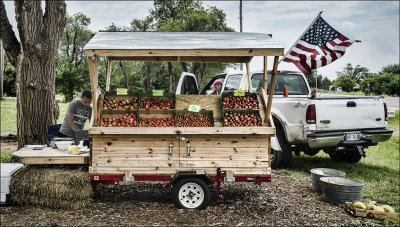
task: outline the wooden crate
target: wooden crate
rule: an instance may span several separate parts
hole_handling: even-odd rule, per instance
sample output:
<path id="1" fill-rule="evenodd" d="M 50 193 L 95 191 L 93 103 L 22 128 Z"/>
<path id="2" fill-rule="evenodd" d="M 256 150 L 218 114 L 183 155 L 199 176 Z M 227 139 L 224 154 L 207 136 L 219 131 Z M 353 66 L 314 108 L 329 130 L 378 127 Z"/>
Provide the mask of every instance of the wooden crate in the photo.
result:
<path id="1" fill-rule="evenodd" d="M 345 205 L 345 210 L 354 216 L 362 217 L 377 218 L 398 218 L 398 213 L 394 212 L 385 212 L 369 210 L 352 207 L 354 202 L 346 202 Z"/>
<path id="2" fill-rule="evenodd" d="M 246 92 L 244 96 L 242 97 L 252 97 L 256 100 L 258 108 L 253 108 L 255 109 L 259 109 L 259 107 L 260 103 L 258 99 L 258 95 L 255 93 Z M 222 107 L 225 111 L 225 109 L 230 109 L 228 108 L 224 108 L 223 104 L 224 98 L 231 96 L 235 97 L 234 96 L 234 92 L 225 92 L 227 93 L 222 93 L 221 98 L 221 109 Z M 233 110 L 238 110 L 235 108 L 233 108 Z M 252 108 L 247 108 L 250 109 L 254 109 Z M 239 108 L 237 109 L 241 109 L 243 108 Z"/>
<path id="3" fill-rule="evenodd" d="M 214 120 L 213 111 L 211 110 L 201 110 L 197 113 L 193 112 L 189 112 L 188 110 L 176 110 L 175 118 L 176 126 L 179 127 L 185 127 L 182 125 L 178 124 L 178 123 L 177 119 L 179 114 L 188 115 L 196 115 L 201 114 L 205 115 L 210 116 L 211 120 L 212 120 L 211 124 L 212 125 L 208 127 L 213 127 L 214 125 Z"/>

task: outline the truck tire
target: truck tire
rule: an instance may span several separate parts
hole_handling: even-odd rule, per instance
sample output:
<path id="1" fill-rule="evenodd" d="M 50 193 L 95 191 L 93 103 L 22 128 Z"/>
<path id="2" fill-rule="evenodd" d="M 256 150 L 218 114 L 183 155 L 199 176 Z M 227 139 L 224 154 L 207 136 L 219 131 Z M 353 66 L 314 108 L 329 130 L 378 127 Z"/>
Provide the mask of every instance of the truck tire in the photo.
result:
<path id="1" fill-rule="evenodd" d="M 276 136 L 278 140 L 281 150 L 277 150 L 271 149 L 271 166 L 274 170 L 275 169 L 283 167 L 289 167 L 291 166 L 292 156 L 292 149 L 290 145 L 287 141 L 285 135 L 285 131 L 284 133 L 283 127 L 278 121 L 274 119 L 274 121 L 276 128 Z"/>
<path id="2" fill-rule="evenodd" d="M 175 207 L 179 209 L 196 209 L 200 210 L 205 209 L 208 205 L 210 201 L 210 190 L 208 186 L 205 181 L 199 178 L 195 177 L 186 177 L 188 178 L 183 178 L 177 181 L 174 186 L 172 192 L 172 197 Z"/>
<path id="3" fill-rule="evenodd" d="M 356 163 L 360 161 L 362 156 L 357 149 L 350 149 L 342 150 L 329 149 L 327 152 L 332 160 L 335 161 L 339 162 Z"/>

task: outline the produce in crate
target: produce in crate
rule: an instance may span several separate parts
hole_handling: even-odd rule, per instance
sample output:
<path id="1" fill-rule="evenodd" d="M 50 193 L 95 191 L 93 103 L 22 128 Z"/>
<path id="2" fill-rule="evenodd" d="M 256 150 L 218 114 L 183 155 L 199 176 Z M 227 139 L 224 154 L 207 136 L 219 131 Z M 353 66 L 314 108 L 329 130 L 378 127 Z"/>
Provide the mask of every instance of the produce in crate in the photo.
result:
<path id="1" fill-rule="evenodd" d="M 104 109 L 137 109 L 138 105 L 138 97 L 134 97 L 129 99 L 122 99 L 116 98 L 118 99 L 112 98 L 110 99 L 106 97 L 103 104 Z"/>
<path id="2" fill-rule="evenodd" d="M 100 123 L 100 127 L 136 127 L 137 123 L 137 119 L 135 114 L 133 113 L 126 113 L 123 117 L 115 116 L 117 117 L 112 116 L 104 117 L 106 116 L 101 116 Z"/>
<path id="3" fill-rule="evenodd" d="M 150 97 L 152 98 L 141 98 L 140 101 L 140 108 L 143 109 L 174 109 L 175 104 L 174 100 L 171 100 L 163 99 L 155 97 Z"/>
<path id="4" fill-rule="evenodd" d="M 255 113 L 242 113 L 230 112 L 226 112 L 224 115 L 224 125 L 230 127 L 236 127 L 240 126 L 244 127 L 249 126 L 261 126 L 261 119 L 259 115 Z"/>
<path id="5" fill-rule="evenodd" d="M 366 209 L 366 205 L 362 202 L 355 202 L 353 205 L 353 207 L 357 208 Z"/>
<path id="6" fill-rule="evenodd" d="M 139 127 L 171 127 L 175 126 L 175 119 L 173 118 L 166 117 L 162 118 L 158 118 L 155 116 L 151 117 L 153 118 L 139 118 Z"/>
<path id="7" fill-rule="evenodd" d="M 179 127 L 212 127 L 213 125 L 213 119 L 211 115 L 205 114 L 178 114 L 176 120 L 176 126 Z"/>
<path id="8" fill-rule="evenodd" d="M 384 212 L 395 212 L 393 208 L 391 206 L 387 205 L 382 205 L 380 206 L 375 204 L 371 202 L 367 203 L 366 205 L 362 202 L 354 202 L 353 205 L 354 208 L 357 208 L 365 210 L 370 210 Z"/>
<path id="9" fill-rule="evenodd" d="M 258 101 L 256 96 L 236 96 L 230 95 L 228 96 L 223 98 L 222 104 L 224 109 L 258 109 Z"/>

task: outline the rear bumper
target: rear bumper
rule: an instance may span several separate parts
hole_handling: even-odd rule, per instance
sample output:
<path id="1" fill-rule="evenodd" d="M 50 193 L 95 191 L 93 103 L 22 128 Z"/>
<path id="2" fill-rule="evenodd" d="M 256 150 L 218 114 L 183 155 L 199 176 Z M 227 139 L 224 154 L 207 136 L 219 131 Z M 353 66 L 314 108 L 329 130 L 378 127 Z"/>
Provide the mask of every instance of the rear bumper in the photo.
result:
<path id="1" fill-rule="evenodd" d="M 385 141 L 389 139 L 392 135 L 393 131 L 384 127 L 383 129 L 373 129 L 354 131 L 350 132 L 355 132 L 359 134 L 359 140 L 346 141 L 345 138 L 346 133 L 350 133 L 348 132 L 313 132 L 308 134 L 307 137 L 308 144 L 310 148 L 321 148 L 341 146 L 352 146 L 356 145 L 367 146 L 375 144 L 379 142 Z"/>

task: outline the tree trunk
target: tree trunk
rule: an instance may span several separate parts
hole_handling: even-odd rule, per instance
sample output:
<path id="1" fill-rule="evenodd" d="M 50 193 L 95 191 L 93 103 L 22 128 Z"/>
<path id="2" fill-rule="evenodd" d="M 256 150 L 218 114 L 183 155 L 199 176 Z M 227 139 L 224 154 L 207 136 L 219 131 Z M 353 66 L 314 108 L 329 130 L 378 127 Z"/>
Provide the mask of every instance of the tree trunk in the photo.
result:
<path id="1" fill-rule="evenodd" d="M 0 38 L 0 97 L 3 97 L 3 92 L 4 92 L 3 88 L 4 72 L 4 56 L 2 40 Z"/>
<path id="2" fill-rule="evenodd" d="M 170 62 L 167 63 L 168 65 L 169 81 L 169 93 L 172 93 L 173 91 L 173 82 L 172 67 L 172 63 Z"/>
<path id="3" fill-rule="evenodd" d="M 7 18 L 4 8 L 4 2 L 0 0 L 1 16 L 0 14 L 1 25 L 7 25 L 6 32 L 1 31 L 1 38 L 4 39 L 7 54 L 16 71 L 17 116 L 17 123 L 18 149 L 27 144 L 47 144 L 47 138 L 48 126 L 56 123 L 59 113 L 59 109 L 55 97 L 55 82 L 56 68 L 58 64 L 58 54 L 59 42 L 66 24 L 66 5 L 64 1 L 45 1 L 45 11 L 44 15 L 41 5 L 41 1 L 15 1 L 15 10 L 18 30 L 20 37 L 20 45 L 14 34 Z"/>
<path id="4" fill-rule="evenodd" d="M 149 62 L 145 62 L 145 71 L 144 88 L 145 92 L 150 92 L 152 91 L 151 84 L 151 63 Z"/>

